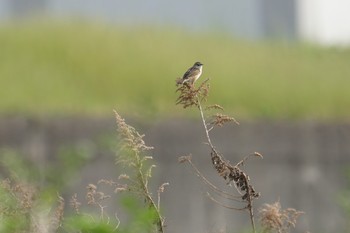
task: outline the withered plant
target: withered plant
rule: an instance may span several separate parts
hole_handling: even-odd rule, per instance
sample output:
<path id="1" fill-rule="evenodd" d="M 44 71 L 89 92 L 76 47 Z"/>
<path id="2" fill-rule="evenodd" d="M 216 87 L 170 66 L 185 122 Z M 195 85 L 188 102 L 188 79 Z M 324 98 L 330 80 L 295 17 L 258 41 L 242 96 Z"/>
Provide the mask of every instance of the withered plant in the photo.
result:
<path id="1" fill-rule="evenodd" d="M 48 233 L 52 233 L 57 232 L 62 225 L 64 217 L 64 208 L 65 204 L 64 199 L 60 196 L 57 197 L 57 202 L 56 206 L 49 206 L 40 199 L 38 188 L 34 186 L 34 184 L 19 180 L 6 178 L 0 181 L 0 202 L 0 211 L 2 232 L 9 232 Z M 44 206 L 50 208 L 52 207 L 52 211 L 44 212 L 40 209 Z"/>
<path id="2" fill-rule="evenodd" d="M 64 218 L 64 212 L 65 204 L 63 199 L 59 194 L 52 192 L 42 185 L 40 183 L 33 163 L 11 150 L 4 149 L 0 149 L 0 166 L 1 170 L 0 181 L 0 226 L 1 232 L 53 233 L 60 231 Z M 51 195 L 51 199 L 43 198 L 43 193 Z"/>
<path id="3" fill-rule="evenodd" d="M 164 233 L 164 220 L 160 210 L 160 197 L 168 183 L 163 183 L 158 189 L 157 194 L 157 198 L 154 198 L 149 188 L 149 180 L 152 175 L 152 170 L 156 165 L 149 163 L 153 158 L 146 153 L 150 150 L 154 148 L 146 145 L 143 139 L 144 135 L 142 135 L 133 127 L 127 124 L 123 118 L 119 115 L 117 111 L 114 111 L 118 129 L 117 129 L 120 139 L 120 150 L 117 156 L 117 163 L 122 165 L 128 168 L 128 174 L 121 174 L 118 179 L 123 181 L 123 183 L 108 181 L 100 181 L 115 186 L 115 192 L 128 192 L 135 195 L 144 201 L 145 205 L 149 210 L 154 211 L 155 215 L 154 223 L 158 232 Z"/>
<path id="4" fill-rule="evenodd" d="M 216 203 L 226 208 L 236 210 L 247 210 L 249 213 L 252 228 L 255 233 L 255 227 L 253 207 L 253 203 L 254 199 L 258 198 L 260 194 L 256 191 L 250 182 L 250 178 L 243 170 L 244 163 L 249 157 L 254 156 L 262 158 L 260 153 L 255 152 L 247 156 L 237 163 L 232 165 L 219 151 L 214 145 L 211 138 L 210 133 L 215 127 L 221 127 L 227 123 L 233 122 L 231 123 L 239 124 L 234 118 L 222 113 L 218 113 L 208 116 L 205 115 L 209 110 L 213 110 L 223 111 L 224 109 L 220 105 L 216 104 L 203 107 L 201 102 L 206 102 L 209 92 L 210 87 L 209 83 L 209 79 L 205 79 L 197 88 L 193 85 L 179 85 L 176 91 L 180 94 L 175 104 L 181 105 L 185 108 L 192 107 L 197 108 L 199 111 L 207 141 L 206 143 L 209 147 L 210 150 L 208 155 L 210 155 L 212 164 L 220 177 L 221 177 L 225 180 L 227 185 L 232 185 L 237 193 L 235 194 L 221 190 L 204 176 L 192 161 L 191 156 L 192 155 L 179 157 L 179 162 L 188 162 L 207 187 L 217 195 L 227 200 L 242 203 L 235 205 L 226 205 L 215 198 L 208 192 L 208 197 Z"/>
<path id="5" fill-rule="evenodd" d="M 235 202 L 237 205 L 227 205 L 213 197 L 208 191 L 207 196 L 214 202 L 228 209 L 243 211 L 248 210 L 253 233 L 256 232 L 254 217 L 253 201 L 259 197 L 260 193 L 255 190 L 251 183 L 248 175 L 243 169 L 245 162 L 251 157 L 255 157 L 264 158 L 258 151 L 248 155 L 234 165 L 222 155 L 214 145 L 211 138 L 210 133 L 215 127 L 221 127 L 228 123 L 240 124 L 233 117 L 223 114 L 224 108 L 217 104 L 210 105 L 203 107 L 202 103 L 207 101 L 210 87 L 209 83 L 209 79 L 205 79 L 197 88 L 193 85 L 183 85 L 177 84 L 177 91 L 179 94 L 176 104 L 181 105 L 185 108 L 193 107 L 198 109 L 199 111 L 207 141 L 205 142 L 209 147 L 208 155 L 210 155 L 212 164 L 219 176 L 225 180 L 227 185 L 233 186 L 236 193 L 228 192 L 220 189 L 206 178 L 204 174 L 196 167 L 192 160 L 192 155 L 182 156 L 178 159 L 180 163 L 189 163 L 191 167 L 197 175 L 210 190 L 217 195 L 225 200 Z M 266 204 L 259 210 L 260 218 L 260 224 L 265 232 L 272 232 L 285 233 L 289 232 L 290 228 L 295 227 L 297 219 L 303 212 L 290 208 L 282 210 L 279 201 L 271 205 Z M 208 116 L 207 113 L 211 110 L 221 111 Z"/>
<path id="6" fill-rule="evenodd" d="M 117 125 L 118 141 L 119 143 L 116 164 L 120 165 L 126 170 L 126 174 L 120 174 L 117 180 L 100 179 L 96 184 L 91 183 L 87 185 L 85 198 L 88 205 L 97 208 L 99 212 L 99 221 L 104 223 L 105 225 L 112 226 L 111 223 L 115 224 L 112 231 L 119 230 L 120 221 L 116 213 L 112 220 L 105 210 L 107 207 L 104 203 L 104 201 L 111 198 L 111 195 L 107 195 L 100 190 L 101 185 L 107 185 L 114 188 L 114 193 L 127 193 L 133 195 L 137 198 L 142 201 L 145 208 L 151 215 L 150 220 L 151 224 L 150 229 L 142 229 L 146 231 L 157 232 L 161 233 L 165 232 L 164 225 L 164 219 L 160 210 L 160 200 L 161 194 L 169 183 L 163 183 L 158 189 L 156 199 L 152 194 L 149 187 L 149 182 L 152 175 L 152 169 L 156 166 L 150 162 L 153 158 L 146 153 L 154 147 L 147 146 L 143 139 L 144 135 L 142 135 L 133 127 L 127 124 L 117 111 L 114 111 Z M 75 193 L 71 198 L 70 205 L 78 216 L 86 216 L 93 221 L 99 222 L 92 215 L 80 210 L 82 205 L 79 201 Z M 130 229 L 131 232 L 136 229 Z"/>
<path id="7" fill-rule="evenodd" d="M 264 206 L 259 210 L 260 216 L 260 221 L 264 231 L 265 232 L 289 233 L 290 229 L 295 227 L 297 220 L 298 217 L 304 213 L 305 212 L 298 211 L 292 208 L 282 209 L 281 206 L 280 202 L 276 201 L 278 202 L 276 202 L 272 204 L 264 204 Z"/>

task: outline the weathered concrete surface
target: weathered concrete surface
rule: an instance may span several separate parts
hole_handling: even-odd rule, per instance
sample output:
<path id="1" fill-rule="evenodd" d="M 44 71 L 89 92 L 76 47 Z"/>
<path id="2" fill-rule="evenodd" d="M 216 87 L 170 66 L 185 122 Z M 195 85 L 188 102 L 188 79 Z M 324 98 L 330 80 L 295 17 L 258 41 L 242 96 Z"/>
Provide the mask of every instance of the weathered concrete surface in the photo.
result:
<path id="1" fill-rule="evenodd" d="M 256 150 L 265 156 L 263 160 L 257 159 L 250 160 L 244 167 L 257 191 L 261 192 L 261 198 L 255 203 L 256 207 L 279 200 L 284 208 L 293 207 L 307 213 L 300 218 L 296 232 L 344 232 L 346 225 L 346 218 L 338 202 L 339 193 L 349 184 L 344 171 L 350 167 L 350 124 L 342 123 L 292 122 L 262 122 L 241 122 L 240 126 L 232 125 L 212 131 L 212 140 L 222 154 L 233 163 Z M 205 141 L 204 133 L 199 120 L 170 119 L 149 124 L 141 124 L 136 121 L 127 121 L 141 132 L 146 134 L 145 141 L 156 148 L 152 153 L 157 163 L 153 183 L 155 187 L 164 182 L 171 183 L 162 198 L 169 233 L 182 232 L 218 232 L 224 228 L 228 232 L 237 232 L 245 227 L 249 227 L 248 215 L 244 212 L 237 212 L 225 209 L 215 204 L 205 196 L 207 190 L 187 165 L 177 163 L 178 156 L 192 154 L 193 160 L 205 175 L 218 186 L 225 187 L 224 182 L 218 177 L 211 165 L 208 147 L 201 142 Z M 101 151 L 101 146 L 96 146 L 100 135 L 114 135 L 116 127 L 113 117 L 106 119 L 76 118 L 34 119 L 4 117 L 0 121 L 0 147 L 14 148 L 22 154 L 38 161 L 38 166 L 44 166 L 57 152 L 63 145 L 82 146 L 89 149 L 89 153 L 96 154 L 97 158 L 82 170 L 69 192 L 78 192 L 83 197 L 83 190 L 87 183 L 94 182 L 102 178 L 115 178 L 118 173 L 113 163 L 113 151 L 108 148 Z"/>

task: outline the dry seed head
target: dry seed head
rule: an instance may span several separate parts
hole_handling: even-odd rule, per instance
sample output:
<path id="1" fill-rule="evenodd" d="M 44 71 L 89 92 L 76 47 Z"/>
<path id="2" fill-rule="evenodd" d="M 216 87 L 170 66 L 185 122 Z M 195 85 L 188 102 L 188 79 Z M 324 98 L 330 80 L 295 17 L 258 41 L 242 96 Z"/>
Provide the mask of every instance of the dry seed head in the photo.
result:
<path id="1" fill-rule="evenodd" d="M 88 204 L 91 205 L 95 204 L 97 203 L 95 199 L 95 196 L 97 188 L 94 184 L 90 184 L 85 188 L 87 188 L 86 199 Z"/>
<path id="2" fill-rule="evenodd" d="M 114 186 L 118 184 L 116 182 L 112 180 L 100 179 L 98 182 L 98 184 L 106 184 L 110 186 Z"/>
<path id="3" fill-rule="evenodd" d="M 97 189 L 96 185 L 92 184 L 88 184 L 88 186 L 86 188 L 91 191 L 96 190 L 97 190 Z"/>
<path id="4" fill-rule="evenodd" d="M 76 214 L 79 214 L 80 213 L 79 209 L 81 205 L 82 204 L 78 201 L 77 196 L 77 194 L 76 193 L 71 197 L 70 202 L 70 206 L 75 210 Z"/>
<path id="5" fill-rule="evenodd" d="M 127 184 L 121 184 L 117 186 L 114 191 L 116 193 L 127 191 L 131 191 L 130 190 Z"/>
<path id="6" fill-rule="evenodd" d="M 213 104 L 215 105 L 210 105 L 205 108 L 205 110 L 215 109 L 224 111 L 224 108 L 221 106 L 217 104 Z"/>
<path id="7" fill-rule="evenodd" d="M 163 183 L 158 189 L 158 193 L 163 193 L 165 189 L 166 188 L 164 187 L 169 185 L 169 183 Z"/>
<path id="8" fill-rule="evenodd" d="M 291 227 L 295 227 L 297 220 L 297 219 L 303 212 L 290 208 L 283 210 L 279 201 L 278 201 L 272 204 L 264 204 L 264 206 L 259 210 L 260 218 L 261 225 L 263 226 L 265 230 L 271 231 L 275 231 L 279 233 L 288 233 Z"/>
<path id="9" fill-rule="evenodd" d="M 153 147 L 147 146 L 144 141 L 143 139 L 144 135 L 139 134 L 134 127 L 130 126 L 131 125 L 126 124 L 125 120 L 119 115 L 117 111 L 114 110 L 115 116 L 116 121 L 118 126 L 118 130 L 117 130 L 122 140 L 122 144 L 124 145 L 124 149 L 125 148 L 135 152 L 136 153 L 140 153 L 140 152 L 153 149 Z"/>
<path id="10" fill-rule="evenodd" d="M 181 86 L 175 91 L 180 93 L 180 95 L 177 100 L 176 103 L 182 105 L 184 109 L 185 108 L 195 106 L 199 107 L 198 106 L 198 101 L 201 100 L 201 101 L 206 100 L 207 97 L 209 92 L 209 84 L 207 83 L 209 79 L 207 79 L 196 89 L 192 84 L 191 86 L 186 84 Z"/>
<path id="11" fill-rule="evenodd" d="M 64 216 L 64 212 L 65 202 L 63 198 L 64 197 L 58 196 L 58 205 L 56 209 L 54 214 L 51 219 L 51 224 L 50 229 L 51 227 L 51 232 L 56 232 L 57 230 L 62 224 Z"/>
<path id="12" fill-rule="evenodd" d="M 176 104 L 179 104 L 183 106 L 183 108 L 191 107 L 194 106 L 198 106 L 197 93 L 197 91 L 192 87 L 188 87 L 184 85 L 183 85 L 176 90 L 180 92 L 180 95 L 177 100 Z"/>
<path id="13" fill-rule="evenodd" d="M 126 174 L 122 174 L 120 175 L 119 175 L 118 179 L 126 179 L 127 180 L 131 178 Z"/>
<path id="14" fill-rule="evenodd" d="M 29 184 L 20 183 L 16 185 L 15 185 L 13 189 L 13 191 L 17 197 L 18 200 L 20 200 L 21 209 L 24 210 L 28 210 L 32 208 L 33 207 L 33 203 L 35 199 L 36 191 L 33 186 L 32 186 Z"/>
<path id="15" fill-rule="evenodd" d="M 237 123 L 235 124 L 239 125 L 239 122 L 234 119 L 234 118 L 227 115 L 223 114 L 216 113 L 216 114 L 212 116 L 212 119 L 210 123 L 209 124 L 221 127 L 226 123 L 231 122 Z"/>

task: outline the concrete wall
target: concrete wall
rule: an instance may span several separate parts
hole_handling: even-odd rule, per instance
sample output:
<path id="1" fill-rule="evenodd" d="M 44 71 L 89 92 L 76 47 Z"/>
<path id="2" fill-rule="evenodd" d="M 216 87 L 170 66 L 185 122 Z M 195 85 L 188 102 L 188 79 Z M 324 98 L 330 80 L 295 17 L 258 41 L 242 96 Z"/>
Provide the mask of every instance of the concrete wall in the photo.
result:
<path id="1" fill-rule="evenodd" d="M 234 164 L 247 154 L 257 151 L 264 155 L 264 160 L 254 159 L 246 164 L 245 168 L 250 177 L 255 188 L 262 194 L 256 203 L 256 207 L 279 200 L 284 208 L 291 207 L 307 212 L 298 223 L 298 228 L 293 232 L 345 232 L 346 218 L 338 202 L 339 195 L 349 182 L 345 176 L 345 170 L 350 167 L 350 124 L 306 122 L 241 122 L 240 126 L 232 126 L 213 131 L 213 142 L 222 153 Z M 177 163 L 177 157 L 192 153 L 194 162 L 214 183 L 221 187 L 226 187 L 223 181 L 218 177 L 211 165 L 207 146 L 202 143 L 205 139 L 199 120 L 188 120 L 173 119 L 141 125 L 138 121 L 128 121 L 146 135 L 145 139 L 146 143 L 155 147 L 153 154 L 157 164 L 152 184 L 155 188 L 165 181 L 171 183 L 162 197 L 162 201 L 169 233 L 182 232 L 218 232 L 226 229 L 226 232 L 237 232 L 243 228 L 249 228 L 248 213 L 224 209 L 210 201 L 205 195 L 206 189 L 187 165 Z M 103 178 L 116 178 L 121 171 L 114 166 L 113 150 L 108 148 L 101 149 L 97 144 L 101 135 L 110 135 L 114 138 L 116 126 L 113 118 L 103 119 L 60 118 L 48 120 L 17 118 L 8 117 L 0 119 L 0 147 L 14 148 L 26 156 L 38 161 L 38 166 L 45 166 L 61 147 L 69 145 L 87 148 L 88 153 L 98 156 L 73 179 L 68 193 L 78 192 L 79 197 L 84 201 L 84 190 L 87 184 Z"/>

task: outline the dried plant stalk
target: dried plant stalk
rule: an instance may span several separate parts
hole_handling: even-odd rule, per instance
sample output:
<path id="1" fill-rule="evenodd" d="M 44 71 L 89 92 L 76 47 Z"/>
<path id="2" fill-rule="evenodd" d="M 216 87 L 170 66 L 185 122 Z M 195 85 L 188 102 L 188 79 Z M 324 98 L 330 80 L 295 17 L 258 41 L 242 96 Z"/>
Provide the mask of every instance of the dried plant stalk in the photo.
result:
<path id="1" fill-rule="evenodd" d="M 153 210 L 155 210 L 156 216 L 155 222 L 159 232 L 164 233 L 164 219 L 160 212 L 160 193 L 162 193 L 167 183 L 165 183 L 159 187 L 158 194 L 158 201 L 154 200 L 148 186 L 149 178 L 151 177 L 152 169 L 156 166 L 154 165 L 146 166 L 146 161 L 152 160 L 152 157 L 144 155 L 143 153 L 154 148 L 146 145 L 143 139 L 144 135 L 139 134 L 133 127 L 125 123 L 125 120 L 119 115 L 117 111 L 114 111 L 116 120 L 118 127 L 118 132 L 120 136 L 122 152 L 119 156 L 117 162 L 129 167 L 134 174 L 130 175 L 122 175 L 118 178 L 125 180 L 128 184 L 110 183 L 116 187 L 115 192 L 128 191 L 142 197 L 145 202 L 145 206 Z"/>
<path id="2" fill-rule="evenodd" d="M 207 141 L 207 143 L 211 149 L 210 154 L 212 163 L 217 173 L 227 181 L 227 184 L 233 183 L 242 201 L 246 202 L 246 205 L 242 208 L 238 208 L 225 205 L 219 202 L 208 194 L 209 198 L 220 205 L 230 209 L 239 210 L 248 210 L 249 212 L 253 232 L 255 232 L 255 226 L 253 210 L 253 200 L 259 197 L 260 193 L 258 193 L 250 183 L 249 176 L 240 168 L 247 158 L 240 161 L 235 165 L 233 165 L 221 155 L 213 144 L 210 136 L 210 132 L 214 127 L 218 126 L 220 127 L 229 122 L 233 122 L 239 124 L 233 117 L 220 113 L 214 114 L 208 124 L 206 120 L 201 102 L 206 100 L 209 93 L 209 89 L 208 78 L 197 89 L 192 86 L 182 85 L 177 90 L 180 94 L 176 103 L 182 105 L 184 108 L 196 106 L 199 110 Z M 213 190 L 221 194 L 224 193 L 222 190 L 218 191 L 214 185 L 206 179 L 194 165 L 189 157 L 180 157 L 180 162 L 189 162 L 197 174 L 203 181 L 207 185 Z M 224 109 L 220 105 L 214 104 L 205 108 L 206 110 L 215 109 L 222 111 Z M 229 195 L 224 198 L 230 199 Z"/>

